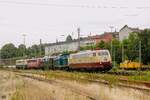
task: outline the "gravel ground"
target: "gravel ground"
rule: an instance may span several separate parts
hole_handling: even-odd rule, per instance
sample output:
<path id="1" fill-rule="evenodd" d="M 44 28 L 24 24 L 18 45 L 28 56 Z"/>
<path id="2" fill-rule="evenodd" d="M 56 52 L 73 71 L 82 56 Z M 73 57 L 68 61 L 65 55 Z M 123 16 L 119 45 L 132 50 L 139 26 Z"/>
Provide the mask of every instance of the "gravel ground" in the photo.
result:
<path id="1" fill-rule="evenodd" d="M 69 88 L 64 87 L 66 86 L 62 86 L 59 84 L 51 84 L 44 82 L 38 81 L 33 79 L 21 77 L 20 76 L 16 76 L 13 72 L 4 71 L 0 71 L 0 100 L 90 100 L 90 98 L 89 98 L 85 95 L 79 94 L 81 93 L 76 92 Z"/>
<path id="2" fill-rule="evenodd" d="M 1 71 L 0 69 L 0 100 L 89 100 L 93 99 L 89 97 L 92 97 L 96 99 L 94 100 L 150 100 L 150 94 L 149 92 L 132 89 L 125 88 L 121 87 L 114 86 L 112 87 L 107 85 L 95 83 L 83 82 L 66 80 L 62 80 L 58 79 L 52 80 L 48 84 L 48 82 L 39 81 L 37 80 L 25 77 L 18 76 L 12 72 L 6 71 Z"/>

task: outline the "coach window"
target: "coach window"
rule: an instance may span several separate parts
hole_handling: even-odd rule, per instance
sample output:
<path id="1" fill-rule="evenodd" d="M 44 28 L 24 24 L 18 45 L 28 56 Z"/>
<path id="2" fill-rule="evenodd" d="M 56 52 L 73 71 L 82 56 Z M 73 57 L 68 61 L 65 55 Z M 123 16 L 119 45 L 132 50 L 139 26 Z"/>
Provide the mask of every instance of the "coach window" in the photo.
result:
<path id="1" fill-rule="evenodd" d="M 93 56 L 96 56 L 96 53 L 93 53 Z"/>
<path id="2" fill-rule="evenodd" d="M 100 57 L 102 55 L 100 51 L 98 54 Z"/>

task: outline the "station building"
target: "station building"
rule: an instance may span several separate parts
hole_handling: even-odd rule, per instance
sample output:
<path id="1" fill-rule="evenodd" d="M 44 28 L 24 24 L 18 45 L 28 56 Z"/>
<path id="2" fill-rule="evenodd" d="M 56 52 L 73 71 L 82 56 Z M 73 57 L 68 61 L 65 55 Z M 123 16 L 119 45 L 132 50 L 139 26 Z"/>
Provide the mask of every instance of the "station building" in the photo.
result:
<path id="1" fill-rule="evenodd" d="M 124 27 L 120 29 L 119 34 L 119 40 L 121 41 L 128 38 L 130 34 L 130 33 L 137 32 L 141 32 L 142 30 L 138 28 L 133 28 L 126 25 Z"/>

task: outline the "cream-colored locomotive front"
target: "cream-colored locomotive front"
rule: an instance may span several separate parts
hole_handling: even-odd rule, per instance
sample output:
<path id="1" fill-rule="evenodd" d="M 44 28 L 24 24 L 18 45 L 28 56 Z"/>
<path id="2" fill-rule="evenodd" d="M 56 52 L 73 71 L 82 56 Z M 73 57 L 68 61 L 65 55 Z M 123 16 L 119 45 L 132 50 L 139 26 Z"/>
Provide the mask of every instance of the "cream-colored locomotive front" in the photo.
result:
<path id="1" fill-rule="evenodd" d="M 27 66 L 27 59 L 22 59 L 20 60 L 16 60 L 16 68 L 19 69 L 25 69 Z"/>
<path id="2" fill-rule="evenodd" d="M 72 69 L 88 69 L 92 70 L 96 69 L 105 70 L 110 70 L 112 67 L 111 58 L 110 54 L 108 50 L 89 50 L 87 51 L 83 51 L 78 53 L 72 54 L 70 56 L 68 60 L 69 67 Z"/>

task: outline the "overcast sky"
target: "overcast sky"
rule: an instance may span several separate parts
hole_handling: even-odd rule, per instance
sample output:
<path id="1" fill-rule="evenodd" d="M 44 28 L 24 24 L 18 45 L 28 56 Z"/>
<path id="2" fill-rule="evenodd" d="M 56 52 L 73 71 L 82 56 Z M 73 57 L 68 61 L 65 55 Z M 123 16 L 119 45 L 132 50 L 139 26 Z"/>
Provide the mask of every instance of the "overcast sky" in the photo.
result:
<path id="1" fill-rule="evenodd" d="M 63 35 L 67 36 L 69 34 L 74 33 L 73 35 L 75 38 L 77 34 L 76 30 L 80 26 L 82 35 L 86 36 L 90 34 L 90 31 L 93 35 L 97 34 L 101 34 L 105 31 L 110 31 L 110 26 L 113 26 L 118 30 L 126 24 L 132 27 L 146 28 L 150 28 L 150 0 L 0 0 L 0 47 L 5 44 L 10 42 L 15 44 L 16 46 L 23 43 L 23 38 L 22 34 L 26 34 L 26 45 L 29 46 L 33 44 L 38 44 L 41 37 L 43 43 L 55 42 L 56 38 L 60 41 L 64 40 Z"/>

